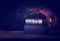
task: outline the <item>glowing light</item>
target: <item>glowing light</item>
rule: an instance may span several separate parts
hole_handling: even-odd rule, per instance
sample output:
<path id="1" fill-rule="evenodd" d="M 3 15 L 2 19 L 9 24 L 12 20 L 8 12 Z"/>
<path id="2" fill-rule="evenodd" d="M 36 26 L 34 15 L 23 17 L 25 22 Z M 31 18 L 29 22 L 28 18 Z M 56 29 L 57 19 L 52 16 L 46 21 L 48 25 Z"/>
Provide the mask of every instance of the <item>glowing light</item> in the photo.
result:
<path id="1" fill-rule="evenodd" d="M 42 24 L 42 20 L 38 20 L 38 24 Z"/>
<path id="2" fill-rule="evenodd" d="M 52 19 L 50 17 L 50 22 L 52 22 Z"/>
<path id="3" fill-rule="evenodd" d="M 29 19 L 28 21 L 30 24 L 32 20 Z"/>
<path id="4" fill-rule="evenodd" d="M 30 19 L 26 19 L 25 22 L 27 23 L 31 23 L 31 20 Z"/>
<path id="5" fill-rule="evenodd" d="M 37 20 L 39 19 L 26 19 L 26 21 L 24 22 L 31 24 L 42 24 L 42 20 L 41 19 Z"/>
<path id="6" fill-rule="evenodd" d="M 25 20 L 26 23 L 30 21 L 26 20 Z"/>

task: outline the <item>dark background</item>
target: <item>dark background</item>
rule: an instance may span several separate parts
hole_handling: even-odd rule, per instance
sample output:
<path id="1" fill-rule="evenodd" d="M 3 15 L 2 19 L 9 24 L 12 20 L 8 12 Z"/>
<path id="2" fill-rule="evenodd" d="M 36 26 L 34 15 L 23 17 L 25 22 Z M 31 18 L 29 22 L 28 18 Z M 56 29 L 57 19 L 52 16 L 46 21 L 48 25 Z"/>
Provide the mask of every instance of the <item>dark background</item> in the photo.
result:
<path id="1" fill-rule="evenodd" d="M 60 3 L 59 5 L 60 1 L 58 0 L 0 0 L 0 29 L 3 30 L 17 30 L 21 29 L 20 30 L 24 28 L 22 28 L 24 24 L 21 24 L 24 22 L 20 22 L 19 23 L 20 19 L 22 19 L 22 18 L 18 18 L 16 12 L 17 8 L 19 8 L 24 7 L 22 8 L 29 6 L 43 6 L 48 8 L 52 10 L 56 16 L 57 18 L 57 23 L 56 27 L 59 31 L 60 29 L 60 25 L 59 27 L 60 21 L 60 11 L 59 13 L 60 9 Z M 19 26 L 20 25 L 22 26 Z"/>

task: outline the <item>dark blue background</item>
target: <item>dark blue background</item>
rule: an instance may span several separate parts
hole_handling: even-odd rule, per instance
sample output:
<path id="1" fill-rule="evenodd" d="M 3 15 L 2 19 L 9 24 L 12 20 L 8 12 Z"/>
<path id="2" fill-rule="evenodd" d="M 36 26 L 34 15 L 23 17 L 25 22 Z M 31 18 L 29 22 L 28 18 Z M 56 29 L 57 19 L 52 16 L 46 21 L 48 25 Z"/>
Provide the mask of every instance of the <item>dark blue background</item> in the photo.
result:
<path id="1" fill-rule="evenodd" d="M 23 30 L 23 27 L 24 23 L 23 25 L 24 22 L 20 20 L 21 18 L 22 20 L 22 17 L 18 17 L 20 18 L 19 20 L 16 13 L 17 8 L 19 8 L 24 7 L 22 8 L 29 6 L 43 6 L 49 8 L 54 12 L 57 17 L 57 27 L 56 28 L 60 30 L 60 25 L 59 27 L 60 21 L 60 11 L 59 13 L 60 9 L 60 4 L 59 6 L 60 1 L 56 0 L 0 0 L 0 29 L 3 30 Z M 22 22 L 19 22 L 20 21 Z"/>

